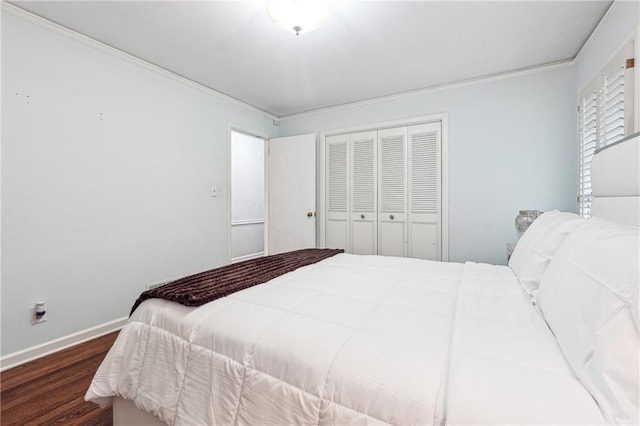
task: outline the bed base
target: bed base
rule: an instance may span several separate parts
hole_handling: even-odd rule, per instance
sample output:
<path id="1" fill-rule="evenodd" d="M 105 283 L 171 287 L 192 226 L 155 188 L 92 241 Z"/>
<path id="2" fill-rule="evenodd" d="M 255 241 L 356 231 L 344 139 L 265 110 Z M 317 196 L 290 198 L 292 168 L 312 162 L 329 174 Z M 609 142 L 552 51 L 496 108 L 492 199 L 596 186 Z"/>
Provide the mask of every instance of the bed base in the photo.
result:
<path id="1" fill-rule="evenodd" d="M 136 407 L 133 402 L 119 397 L 113 397 L 113 426 L 166 426 L 166 424 L 156 417 Z"/>

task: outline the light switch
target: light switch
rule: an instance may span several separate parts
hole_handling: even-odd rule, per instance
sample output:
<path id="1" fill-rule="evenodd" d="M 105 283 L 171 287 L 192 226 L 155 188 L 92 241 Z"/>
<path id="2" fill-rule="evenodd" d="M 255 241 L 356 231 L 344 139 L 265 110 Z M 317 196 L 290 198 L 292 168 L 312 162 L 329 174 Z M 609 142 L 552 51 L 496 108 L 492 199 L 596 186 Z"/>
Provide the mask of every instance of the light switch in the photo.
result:
<path id="1" fill-rule="evenodd" d="M 214 185 L 211 190 L 211 196 L 213 197 L 217 197 L 218 192 L 217 187 L 218 186 Z"/>

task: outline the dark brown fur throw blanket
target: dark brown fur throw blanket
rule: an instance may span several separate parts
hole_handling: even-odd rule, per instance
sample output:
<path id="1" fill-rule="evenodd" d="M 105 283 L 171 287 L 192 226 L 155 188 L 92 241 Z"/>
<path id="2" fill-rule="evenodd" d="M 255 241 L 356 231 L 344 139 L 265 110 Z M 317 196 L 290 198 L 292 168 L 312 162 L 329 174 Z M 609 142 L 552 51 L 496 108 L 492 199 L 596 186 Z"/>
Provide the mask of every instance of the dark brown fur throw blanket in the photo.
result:
<path id="1" fill-rule="evenodd" d="M 303 249 L 259 258 L 228 265 L 182 278 L 162 286 L 145 291 L 138 298 L 133 306 L 131 313 L 146 299 L 159 298 L 180 303 L 186 306 L 199 306 L 241 290 L 263 283 L 301 267 L 315 263 L 343 252 L 343 249 Z"/>

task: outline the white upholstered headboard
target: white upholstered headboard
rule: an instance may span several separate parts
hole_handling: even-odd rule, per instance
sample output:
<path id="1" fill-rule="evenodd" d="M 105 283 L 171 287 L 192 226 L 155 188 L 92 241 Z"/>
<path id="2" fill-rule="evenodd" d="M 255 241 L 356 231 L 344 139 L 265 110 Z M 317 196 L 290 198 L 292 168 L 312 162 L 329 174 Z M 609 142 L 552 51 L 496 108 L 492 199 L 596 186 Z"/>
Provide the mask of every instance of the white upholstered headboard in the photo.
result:
<path id="1" fill-rule="evenodd" d="M 591 171 L 593 198 L 591 213 L 594 216 L 629 225 L 640 226 L 640 132 L 629 136 L 618 142 L 597 150 L 591 162 Z"/>

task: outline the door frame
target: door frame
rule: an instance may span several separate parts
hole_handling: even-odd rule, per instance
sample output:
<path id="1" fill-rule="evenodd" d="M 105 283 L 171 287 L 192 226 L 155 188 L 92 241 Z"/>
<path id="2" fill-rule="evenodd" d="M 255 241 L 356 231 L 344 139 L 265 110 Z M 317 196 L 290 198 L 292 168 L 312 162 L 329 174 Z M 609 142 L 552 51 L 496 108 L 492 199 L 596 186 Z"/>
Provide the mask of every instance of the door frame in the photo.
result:
<path id="1" fill-rule="evenodd" d="M 317 203 L 317 240 L 321 248 L 325 247 L 326 241 L 326 227 L 324 214 L 326 206 L 325 200 L 326 196 L 326 137 L 342 134 L 377 130 L 389 128 L 416 125 L 437 122 L 441 122 L 441 242 L 441 261 L 449 261 L 449 189 L 448 126 L 448 112 L 441 113 L 373 123 L 336 129 L 324 130 L 320 132 L 319 156 L 318 160 L 319 168 L 319 189 Z"/>
<path id="2" fill-rule="evenodd" d="M 231 144 L 233 131 L 265 140 L 265 150 L 263 158 L 265 163 L 264 190 L 265 203 L 264 222 L 264 249 L 266 255 L 268 231 L 268 214 L 266 204 L 268 197 L 268 181 L 267 183 L 268 172 L 267 168 L 268 166 L 267 155 L 268 143 L 271 136 L 227 121 L 227 192 L 227 212 L 226 235 L 227 239 L 226 264 L 231 263 L 232 255 L 232 240 L 231 236 L 232 220 L 232 188 L 231 184 L 232 150 Z"/>

